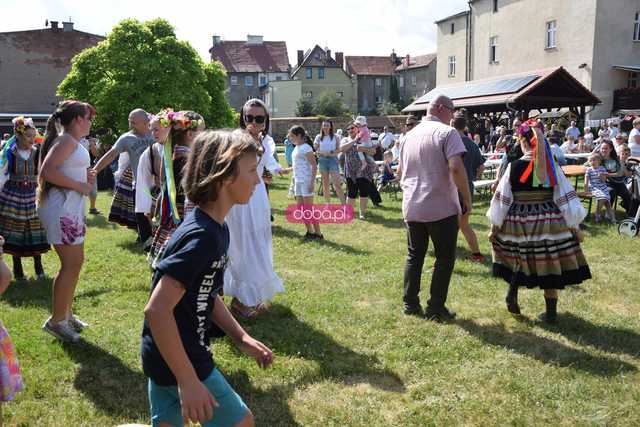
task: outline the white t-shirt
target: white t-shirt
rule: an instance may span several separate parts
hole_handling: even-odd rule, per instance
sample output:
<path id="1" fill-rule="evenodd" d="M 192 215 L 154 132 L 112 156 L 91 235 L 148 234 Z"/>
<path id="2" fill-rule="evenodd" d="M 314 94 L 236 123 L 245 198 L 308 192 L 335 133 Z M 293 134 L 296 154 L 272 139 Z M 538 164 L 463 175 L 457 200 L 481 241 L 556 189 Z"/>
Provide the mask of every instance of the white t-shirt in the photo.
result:
<path id="1" fill-rule="evenodd" d="M 575 152 L 576 148 L 576 144 L 569 140 L 568 140 L 564 142 L 561 147 L 560 147 L 565 154 Z"/>
<path id="2" fill-rule="evenodd" d="M 576 127 L 568 127 L 565 133 L 566 136 L 573 136 L 576 141 L 579 136 L 580 136 L 580 132 L 578 128 Z"/>
<path id="3" fill-rule="evenodd" d="M 304 143 L 304 144 L 295 146 L 292 154 L 293 166 L 293 178 L 297 181 L 305 182 L 309 182 L 314 178 L 311 176 L 312 170 L 311 165 L 307 159 L 306 156 L 307 153 L 313 152 L 313 150 L 308 144 Z"/>
<path id="4" fill-rule="evenodd" d="M 610 129 L 608 128 L 604 128 L 600 130 L 598 134 L 599 137 L 605 139 L 610 139 Z"/>
<path id="5" fill-rule="evenodd" d="M 585 133 L 584 136 L 585 142 L 587 146 L 592 147 L 594 139 L 594 137 L 593 133 L 589 132 L 587 133 Z"/>
<path id="6" fill-rule="evenodd" d="M 384 133 L 382 133 L 379 137 L 379 139 L 382 149 L 386 151 L 391 145 L 394 141 L 394 137 L 392 133 L 388 132 Z"/>
<path id="7" fill-rule="evenodd" d="M 326 135 L 320 139 L 320 135 L 316 135 L 314 142 L 314 145 L 318 145 L 318 152 L 325 152 L 336 151 L 336 137 L 331 138 L 329 135 Z"/>
<path id="8" fill-rule="evenodd" d="M 629 134 L 628 143 L 628 145 L 631 151 L 631 156 L 637 157 L 640 156 L 640 144 L 636 142 L 636 136 L 640 136 L 640 131 L 634 127 Z"/>

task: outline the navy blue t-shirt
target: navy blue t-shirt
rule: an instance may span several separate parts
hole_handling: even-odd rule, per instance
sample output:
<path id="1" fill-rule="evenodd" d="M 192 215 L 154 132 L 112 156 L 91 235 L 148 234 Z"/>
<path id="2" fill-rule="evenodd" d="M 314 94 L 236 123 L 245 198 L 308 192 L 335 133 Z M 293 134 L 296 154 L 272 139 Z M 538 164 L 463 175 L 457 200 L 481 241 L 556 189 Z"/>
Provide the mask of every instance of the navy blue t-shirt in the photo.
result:
<path id="1" fill-rule="evenodd" d="M 151 293 L 163 275 L 168 275 L 185 285 L 185 293 L 174 309 L 174 314 L 180 337 L 188 357 L 200 380 L 205 380 L 214 369 L 213 357 L 209 349 L 211 328 L 213 324 L 211 318 L 215 298 L 223 286 L 224 271 L 227 261 L 227 252 L 229 245 L 229 232 L 226 224 L 221 225 L 197 207 L 174 232 L 168 243 L 162 259 L 157 266 L 152 279 Z M 163 386 L 177 385 L 175 377 L 161 355 L 153 337 L 146 319 L 143 326 L 141 349 L 143 372 L 157 384 Z"/>

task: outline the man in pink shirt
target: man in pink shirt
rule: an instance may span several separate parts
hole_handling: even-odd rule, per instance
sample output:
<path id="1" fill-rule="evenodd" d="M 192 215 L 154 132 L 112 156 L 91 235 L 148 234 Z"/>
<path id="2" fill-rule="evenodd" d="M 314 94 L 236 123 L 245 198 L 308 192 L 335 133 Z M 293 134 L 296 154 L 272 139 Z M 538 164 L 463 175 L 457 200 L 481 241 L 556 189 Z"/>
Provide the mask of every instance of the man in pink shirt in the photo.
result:
<path id="1" fill-rule="evenodd" d="M 453 319 L 456 315 L 445 307 L 451 275 L 454 267 L 459 214 L 469 215 L 471 208 L 471 196 L 462 156 L 466 151 L 459 133 L 449 125 L 454 113 L 453 103 L 447 96 L 439 95 L 429 105 L 428 114 L 417 127 L 408 132 L 400 152 L 401 186 L 403 190 L 403 214 L 407 229 L 408 241 L 408 252 L 404 275 L 404 313 L 411 315 L 423 315 L 419 298 L 421 275 L 429 239 L 433 241 L 436 259 L 431 282 L 430 295 L 424 315 L 428 319 L 442 322 Z M 460 202 L 459 191 L 462 197 Z"/>

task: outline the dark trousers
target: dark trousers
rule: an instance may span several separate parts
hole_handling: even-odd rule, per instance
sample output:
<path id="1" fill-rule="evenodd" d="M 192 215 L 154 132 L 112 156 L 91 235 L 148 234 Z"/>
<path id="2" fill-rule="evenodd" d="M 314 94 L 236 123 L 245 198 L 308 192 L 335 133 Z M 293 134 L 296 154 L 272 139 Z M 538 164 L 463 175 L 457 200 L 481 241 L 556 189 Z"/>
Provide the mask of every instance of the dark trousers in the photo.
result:
<path id="1" fill-rule="evenodd" d="M 148 238 L 152 236 L 152 229 L 150 220 L 146 217 L 144 213 L 136 213 L 136 221 L 137 219 L 139 241 L 144 244 L 148 239 Z"/>
<path id="2" fill-rule="evenodd" d="M 618 196 L 620 196 L 622 200 L 621 205 L 625 210 L 628 216 L 632 216 L 632 196 L 625 184 L 622 182 L 612 181 L 608 181 L 607 184 L 610 189 L 610 200 L 612 205 Z"/>
<path id="3" fill-rule="evenodd" d="M 404 295 L 403 299 L 405 307 L 412 308 L 420 305 L 419 295 L 423 264 L 428 247 L 429 238 L 433 241 L 436 258 L 431 280 L 430 297 L 427 303 L 428 310 L 435 312 L 441 311 L 445 306 L 450 280 L 455 262 L 455 255 L 458 227 L 458 216 L 455 215 L 433 222 L 406 222 L 408 250 L 404 274 Z"/>

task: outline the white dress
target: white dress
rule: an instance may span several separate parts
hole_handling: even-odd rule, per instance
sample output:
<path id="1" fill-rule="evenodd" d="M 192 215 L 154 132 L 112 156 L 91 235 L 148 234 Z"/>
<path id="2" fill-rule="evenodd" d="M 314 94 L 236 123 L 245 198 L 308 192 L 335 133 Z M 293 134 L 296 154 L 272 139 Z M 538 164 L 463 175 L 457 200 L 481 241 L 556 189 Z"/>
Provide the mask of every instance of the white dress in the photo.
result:
<path id="1" fill-rule="evenodd" d="M 85 230 L 85 196 L 71 189 L 52 186 L 47 192 L 37 210 L 41 221 L 46 231 L 48 243 L 55 245 L 78 245 L 84 242 Z M 88 151 L 77 142 L 76 148 L 68 158 L 64 160 L 59 169 L 62 173 L 73 180 L 87 183 L 87 170 L 90 166 L 90 157 Z"/>
<path id="2" fill-rule="evenodd" d="M 244 305 L 252 307 L 272 299 L 276 293 L 284 291 L 283 283 L 273 269 L 272 235 L 270 217 L 270 205 L 264 183 L 260 177 L 260 183 L 256 186 L 252 196 L 246 205 L 234 205 L 226 217 L 226 221 L 230 235 L 230 243 L 228 252 L 229 260 L 225 274 L 224 283 L 224 294 L 235 297 Z M 258 164 L 257 173 L 261 178 L 265 168 L 275 174 L 282 168 L 274 159 L 270 142 L 271 136 L 266 136 L 262 144 L 265 151 Z"/>

